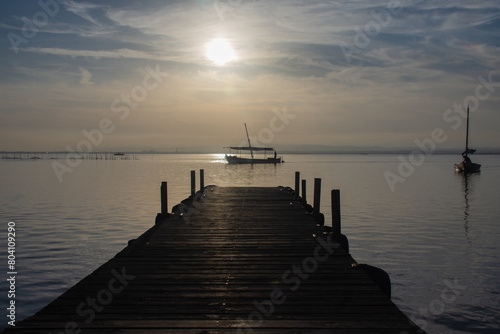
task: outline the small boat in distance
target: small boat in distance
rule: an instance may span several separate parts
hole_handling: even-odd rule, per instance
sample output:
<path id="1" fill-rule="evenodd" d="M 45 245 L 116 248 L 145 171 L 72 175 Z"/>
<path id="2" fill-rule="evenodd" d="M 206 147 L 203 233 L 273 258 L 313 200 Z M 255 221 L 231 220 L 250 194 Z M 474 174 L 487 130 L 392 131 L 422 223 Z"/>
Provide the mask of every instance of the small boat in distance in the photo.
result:
<path id="1" fill-rule="evenodd" d="M 467 115 L 466 138 L 466 146 L 465 151 L 461 154 L 463 158 L 462 162 L 454 165 L 457 172 L 468 173 L 473 173 L 480 172 L 481 165 L 476 163 L 473 163 L 469 157 L 469 154 L 473 154 L 476 150 L 475 149 L 471 149 L 468 147 L 469 129 L 469 105 L 467 108 Z"/>
<path id="2" fill-rule="evenodd" d="M 245 128 L 248 142 L 248 146 L 238 147 L 224 147 L 225 149 L 229 149 L 229 154 L 225 154 L 225 158 L 229 164 L 250 164 L 271 163 L 275 164 L 284 162 L 281 157 L 278 157 L 276 152 L 274 148 L 270 147 L 256 147 L 252 146 L 249 137 L 246 122 L 245 124 Z M 243 152 L 251 154 L 249 157 L 243 157 L 241 156 Z M 260 154 L 262 157 L 256 156 L 255 157 L 254 153 Z M 233 149 L 237 154 L 232 154 Z M 268 157 L 268 152 L 273 156 Z"/>

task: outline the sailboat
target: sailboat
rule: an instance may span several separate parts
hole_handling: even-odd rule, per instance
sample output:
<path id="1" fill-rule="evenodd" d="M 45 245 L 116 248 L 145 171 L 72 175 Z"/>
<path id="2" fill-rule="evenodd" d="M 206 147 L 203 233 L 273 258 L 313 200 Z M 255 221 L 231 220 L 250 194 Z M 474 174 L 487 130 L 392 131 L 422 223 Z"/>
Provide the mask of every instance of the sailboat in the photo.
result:
<path id="1" fill-rule="evenodd" d="M 272 163 L 274 164 L 283 162 L 282 157 L 278 157 L 276 152 L 274 148 L 270 147 L 260 147 L 252 146 L 248 133 L 247 126 L 245 122 L 245 128 L 248 142 L 248 146 L 238 147 L 224 147 L 225 149 L 229 149 L 229 154 L 225 154 L 225 158 L 229 164 L 243 164 L 266 163 Z M 242 152 L 250 152 L 250 157 L 241 157 Z M 263 157 L 256 157 L 253 153 L 262 153 Z M 268 152 L 273 156 L 267 157 Z M 233 149 L 237 154 L 232 154 Z"/>
<path id="2" fill-rule="evenodd" d="M 457 172 L 468 173 L 473 173 L 480 172 L 481 165 L 476 163 L 473 163 L 469 157 L 469 154 L 473 154 L 476 150 L 474 149 L 470 149 L 468 145 L 469 135 L 469 105 L 467 108 L 467 115 L 466 138 L 466 146 L 465 151 L 461 154 L 463 158 L 462 162 L 454 165 Z"/>

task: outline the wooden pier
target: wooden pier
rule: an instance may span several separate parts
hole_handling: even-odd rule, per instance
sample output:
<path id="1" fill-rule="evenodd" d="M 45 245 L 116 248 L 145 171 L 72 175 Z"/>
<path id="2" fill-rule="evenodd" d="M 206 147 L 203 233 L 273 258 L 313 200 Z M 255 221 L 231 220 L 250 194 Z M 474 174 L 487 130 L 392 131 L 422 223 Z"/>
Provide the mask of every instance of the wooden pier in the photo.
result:
<path id="1" fill-rule="evenodd" d="M 178 334 L 239 333 L 291 334 L 308 333 L 424 333 L 402 313 L 362 266 L 353 266 L 356 262 L 340 244 L 339 230 L 322 226 L 321 215 L 305 205 L 295 192 L 286 187 L 224 187 L 208 186 L 177 207 L 174 215 L 166 212 L 166 184 L 162 184 L 162 211 L 155 225 L 114 257 L 35 315 L 6 330 L 6 333 L 174 333 Z"/>

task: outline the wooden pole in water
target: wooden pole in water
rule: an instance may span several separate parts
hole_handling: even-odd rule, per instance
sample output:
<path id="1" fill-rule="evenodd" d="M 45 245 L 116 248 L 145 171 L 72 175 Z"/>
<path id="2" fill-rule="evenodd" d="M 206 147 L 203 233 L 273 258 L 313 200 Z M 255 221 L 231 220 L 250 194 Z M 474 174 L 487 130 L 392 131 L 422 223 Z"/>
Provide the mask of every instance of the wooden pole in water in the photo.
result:
<path id="1" fill-rule="evenodd" d="M 302 180 L 302 200 L 303 204 L 307 204 L 306 193 L 306 180 L 304 180 L 306 179 Z"/>
<path id="2" fill-rule="evenodd" d="M 194 196 L 196 192 L 195 176 L 195 172 L 193 169 L 191 172 L 191 196 Z"/>
<path id="3" fill-rule="evenodd" d="M 299 190 L 300 184 L 300 173 L 301 172 L 297 171 L 295 173 L 295 200 L 297 200 L 299 196 L 299 194 L 300 188 Z"/>
<path id="4" fill-rule="evenodd" d="M 336 189 L 335 189 L 331 191 L 332 223 L 332 232 L 334 237 L 340 237 L 341 235 L 341 222 L 340 201 L 340 190 Z"/>
<path id="5" fill-rule="evenodd" d="M 313 209 L 313 213 L 315 214 L 319 214 L 320 210 L 321 192 L 321 178 L 315 178 L 314 181 L 314 190 Z"/>
<path id="6" fill-rule="evenodd" d="M 164 215 L 168 213 L 168 197 L 167 186 L 167 182 L 162 182 L 161 187 L 161 213 Z"/>
<path id="7" fill-rule="evenodd" d="M 200 191 L 203 191 L 204 187 L 204 169 L 200 169 Z"/>

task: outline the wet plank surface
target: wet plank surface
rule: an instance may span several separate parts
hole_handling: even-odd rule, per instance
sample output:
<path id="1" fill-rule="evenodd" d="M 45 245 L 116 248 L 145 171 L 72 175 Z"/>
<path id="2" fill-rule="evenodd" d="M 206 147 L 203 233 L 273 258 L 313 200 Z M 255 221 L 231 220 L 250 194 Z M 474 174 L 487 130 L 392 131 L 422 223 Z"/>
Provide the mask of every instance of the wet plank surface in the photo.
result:
<path id="1" fill-rule="evenodd" d="M 9 329 L 6 333 L 173 333 L 422 333 L 390 300 L 362 269 L 351 267 L 355 260 L 331 239 L 331 235 L 307 213 L 285 188 L 232 187 L 224 188 L 209 186 L 188 209 L 158 223 L 110 260 L 32 317 L 17 323 L 15 329 Z"/>

